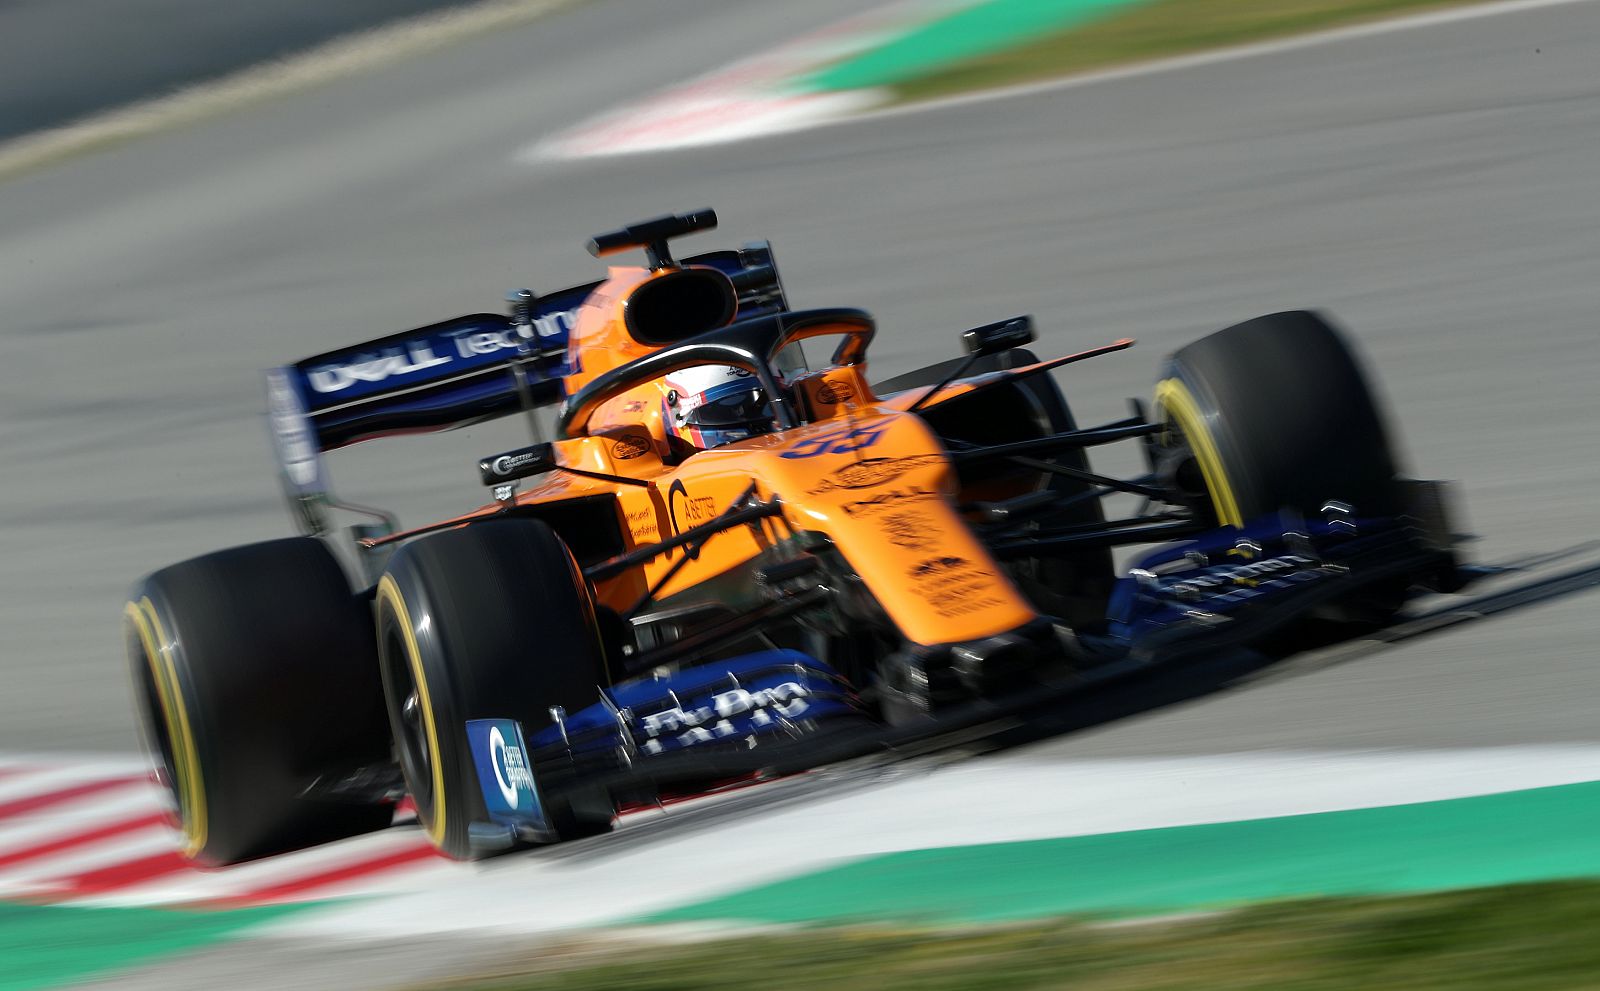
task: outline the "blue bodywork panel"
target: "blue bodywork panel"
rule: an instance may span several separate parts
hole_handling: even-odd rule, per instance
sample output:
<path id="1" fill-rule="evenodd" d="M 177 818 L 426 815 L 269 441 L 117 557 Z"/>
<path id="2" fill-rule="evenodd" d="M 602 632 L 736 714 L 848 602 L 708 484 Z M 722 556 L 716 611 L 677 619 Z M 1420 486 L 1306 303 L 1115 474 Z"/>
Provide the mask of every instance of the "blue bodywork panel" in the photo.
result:
<path id="1" fill-rule="evenodd" d="M 554 836 L 541 802 L 541 782 L 579 776 L 644 766 L 648 761 L 667 762 L 692 750 L 746 753 L 763 749 L 766 742 L 789 742 L 849 725 L 870 725 L 855 694 L 829 666 L 796 650 L 769 650 L 624 683 L 603 691 L 601 702 L 562 718 L 531 736 L 525 749 L 515 749 L 522 738 L 521 724 L 509 719 L 475 720 L 466 724 L 489 819 L 527 841 L 542 842 Z"/>
<path id="2" fill-rule="evenodd" d="M 520 828 L 520 832 L 538 835 L 553 835 L 533 773 L 530 753 L 524 740 L 520 724 L 513 720 L 473 720 L 466 723 L 467 737 L 490 821 Z"/>
<path id="3" fill-rule="evenodd" d="M 1296 517 L 1272 515 L 1238 528 L 1221 528 L 1194 540 L 1165 545 L 1147 554 L 1115 585 L 1108 609 L 1108 634 L 1131 649 L 1203 638 L 1245 620 L 1274 615 L 1292 618 L 1331 591 L 1343 592 L 1388 574 L 1415 570 L 1418 558 L 1429 554 L 1412 525 L 1400 520 L 1370 519 L 1309 522 Z"/>
<path id="4" fill-rule="evenodd" d="M 862 711 L 853 691 L 830 666 L 795 650 L 769 650 L 623 683 L 604 691 L 602 702 L 566 717 L 562 724 L 539 731 L 530 742 L 536 754 L 556 746 L 575 754 L 620 749 L 647 756 L 708 744 L 723 743 L 749 748 L 768 738 L 795 738 L 844 719 L 860 718 Z"/>

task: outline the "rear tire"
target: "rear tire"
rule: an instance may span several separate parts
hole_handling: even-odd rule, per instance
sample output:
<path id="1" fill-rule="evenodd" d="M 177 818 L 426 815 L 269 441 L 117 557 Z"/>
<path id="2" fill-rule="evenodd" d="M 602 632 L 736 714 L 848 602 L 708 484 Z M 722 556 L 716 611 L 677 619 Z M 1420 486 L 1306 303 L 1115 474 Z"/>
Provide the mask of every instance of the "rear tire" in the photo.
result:
<path id="1" fill-rule="evenodd" d="M 162 569 L 140 582 L 124 612 L 126 642 L 133 673 L 135 699 L 149 752 L 171 793 L 187 856 L 216 867 L 387 827 L 394 812 L 389 804 L 343 804 L 306 797 L 318 780 L 389 760 L 389 742 L 367 602 L 352 593 L 336 560 L 320 541 L 301 537 L 224 550 Z"/>
<path id="2" fill-rule="evenodd" d="M 472 859 L 469 825 L 488 818 L 464 724 L 475 719 L 519 720 L 528 739 L 552 724 L 550 708 L 559 705 L 572 714 L 599 701 L 601 686 L 609 682 L 590 592 L 568 548 L 548 525 L 532 519 L 484 521 L 424 537 L 400 547 L 377 586 L 377 632 L 385 701 L 405 776 L 422 824 L 435 846 L 456 859 Z M 612 809 L 558 795 L 543 795 L 547 815 L 562 839 L 610 829 Z"/>
<path id="3" fill-rule="evenodd" d="M 1315 517 L 1330 500 L 1350 503 L 1356 516 L 1385 516 L 1399 513 L 1402 501 L 1384 417 L 1352 350 L 1338 331 L 1316 314 L 1296 311 L 1263 316 L 1216 332 L 1175 352 L 1155 392 L 1156 415 L 1169 429 L 1161 440 L 1168 450 L 1190 455 L 1198 466 L 1209 512 L 1219 524 L 1236 526 L 1284 508 Z"/>

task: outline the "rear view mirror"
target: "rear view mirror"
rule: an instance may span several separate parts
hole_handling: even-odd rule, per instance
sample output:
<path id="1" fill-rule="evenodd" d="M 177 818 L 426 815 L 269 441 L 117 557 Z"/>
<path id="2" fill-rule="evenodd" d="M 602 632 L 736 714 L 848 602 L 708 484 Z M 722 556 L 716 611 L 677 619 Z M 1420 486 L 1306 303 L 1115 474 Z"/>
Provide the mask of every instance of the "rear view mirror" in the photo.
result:
<path id="1" fill-rule="evenodd" d="M 963 346 L 968 354 L 979 357 L 993 354 L 1030 344 L 1036 339 L 1031 316 L 1024 315 L 965 331 L 962 336 Z"/>
<path id="2" fill-rule="evenodd" d="M 483 485 L 497 485 L 551 471 L 558 467 L 555 457 L 553 444 L 547 442 L 533 445 L 486 458 L 478 463 Z"/>

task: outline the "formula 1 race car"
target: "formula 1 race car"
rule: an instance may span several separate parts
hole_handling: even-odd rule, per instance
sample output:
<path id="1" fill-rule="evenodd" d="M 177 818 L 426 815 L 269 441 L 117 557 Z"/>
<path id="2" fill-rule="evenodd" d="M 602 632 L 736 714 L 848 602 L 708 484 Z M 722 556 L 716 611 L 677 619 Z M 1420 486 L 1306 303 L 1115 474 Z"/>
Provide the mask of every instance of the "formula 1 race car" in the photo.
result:
<path id="1" fill-rule="evenodd" d="M 604 281 L 541 296 L 512 292 L 508 315 L 474 314 L 285 365 L 268 373 L 269 420 L 299 536 L 211 553 L 145 577 L 124 612 L 140 717 L 191 857 L 221 865 L 383 827 L 407 794 L 432 842 L 459 859 L 609 830 L 620 807 L 819 765 L 942 727 L 953 715 L 1086 680 L 1108 667 L 1164 664 L 1259 641 L 1302 622 L 1381 624 L 1420 589 L 1453 590 L 1463 583 L 1441 483 L 1401 479 L 1381 412 L 1342 335 L 1308 311 L 1261 316 L 1205 337 L 1170 356 L 1147 413 L 1080 429 L 1051 371 L 1131 346 L 1129 339 L 1042 362 L 1024 348 L 1035 338 L 1028 316 L 965 331 L 964 356 L 884 381 L 867 376 L 874 319 L 857 309 L 790 310 L 768 243 L 673 260 L 669 239 L 716 226 L 710 210 L 648 221 L 593 238 L 596 257 L 642 248 L 646 265 L 611 268 Z M 444 429 L 526 411 L 534 443 L 477 462 L 493 501 L 458 518 L 404 531 L 386 514 L 335 500 L 322 454 L 389 434 Z M 1145 471 L 1126 480 L 1091 470 L 1085 449 L 1123 440 L 1141 445 Z M 1121 492 L 1143 499 L 1133 515 L 1107 520 L 1103 498 Z M 1110 549 L 1156 544 L 1119 577 Z M 551 441 L 534 411 L 558 405 Z M 824 364 L 806 360 L 821 338 L 835 346 Z M 346 511 L 375 521 L 335 526 Z"/>

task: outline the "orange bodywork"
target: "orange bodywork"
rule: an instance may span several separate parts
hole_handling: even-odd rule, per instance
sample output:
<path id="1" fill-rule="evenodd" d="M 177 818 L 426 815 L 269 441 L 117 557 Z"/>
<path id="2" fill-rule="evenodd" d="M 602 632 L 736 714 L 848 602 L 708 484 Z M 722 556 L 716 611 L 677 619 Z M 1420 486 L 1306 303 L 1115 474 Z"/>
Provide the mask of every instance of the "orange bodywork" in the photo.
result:
<path id="1" fill-rule="evenodd" d="M 900 631 L 913 643 L 934 644 L 972 640 L 1008 632 L 1035 618 L 1035 612 L 974 537 L 955 506 L 956 482 L 941 444 L 919 417 L 873 403 L 834 418 L 694 454 L 675 467 L 665 465 L 642 431 L 624 428 L 556 443 L 564 465 L 648 480 L 644 488 L 555 471 L 515 497 L 519 506 L 597 495 L 614 496 L 626 549 L 650 545 L 707 522 L 735 504 L 754 483 L 757 498 L 781 500 L 782 515 L 714 534 L 688 563 L 678 564 L 685 551 L 671 551 L 599 584 L 596 598 L 615 609 L 625 610 L 676 567 L 677 571 L 656 593 L 663 598 L 684 594 L 807 531 L 830 539 Z M 503 508 L 492 504 L 470 516 L 492 515 Z"/>
<path id="2" fill-rule="evenodd" d="M 653 589 L 657 598 L 693 602 L 701 585 L 749 566 L 757 556 L 797 556 L 823 537 L 841 555 L 907 642 L 927 645 L 966 642 L 1010 632 L 1036 619 L 1038 614 L 974 536 L 957 505 L 958 483 L 946 449 L 921 417 L 905 411 L 924 389 L 878 400 L 866 380 L 864 363 L 811 370 L 785 383 L 804 422 L 797 427 L 686 455 L 663 430 L 664 388 L 658 383 L 644 384 L 608 402 L 591 417 L 586 435 L 553 442 L 562 466 L 645 481 L 642 487 L 555 470 L 537 477 L 513 498 L 515 506 L 532 506 L 583 497 L 612 497 L 625 551 L 652 545 L 713 519 L 748 495 L 781 503 L 781 514 L 713 534 L 696 552 L 673 549 L 597 583 L 596 599 L 622 613 Z M 661 274 L 618 267 L 580 309 L 568 352 L 578 370 L 564 382 L 569 397 L 598 376 L 655 350 L 630 338 L 624 320 L 627 297 L 640 286 Z M 505 511 L 505 504 L 492 504 L 458 519 L 462 522 Z M 973 388 L 958 381 L 939 397 L 943 402 Z"/>
<path id="3" fill-rule="evenodd" d="M 642 268 L 613 266 L 608 271 L 608 278 L 589 295 L 580 308 L 568 340 L 568 364 L 574 371 L 563 380 L 569 396 L 600 375 L 657 350 L 635 340 L 626 328 L 626 301 L 645 282 L 665 277 L 675 270 L 659 270 L 652 272 Z"/>

